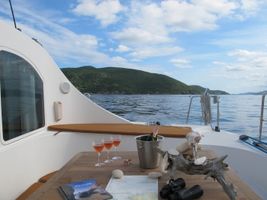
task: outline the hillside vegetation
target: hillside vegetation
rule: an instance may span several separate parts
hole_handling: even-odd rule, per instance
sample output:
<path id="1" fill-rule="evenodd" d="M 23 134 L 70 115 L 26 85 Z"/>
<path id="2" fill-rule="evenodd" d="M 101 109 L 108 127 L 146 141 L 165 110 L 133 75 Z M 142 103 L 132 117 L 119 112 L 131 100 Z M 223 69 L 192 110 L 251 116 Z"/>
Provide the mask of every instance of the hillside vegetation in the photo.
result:
<path id="1" fill-rule="evenodd" d="M 90 66 L 84 66 L 86 67 L 74 68 L 63 68 L 62 71 L 71 82 L 83 93 L 87 92 L 91 93 L 112 94 L 199 94 L 204 92 L 205 88 L 198 86 L 190 86 L 183 83 L 179 81 L 165 75 L 153 73 L 146 72 L 139 70 L 111 67 L 101 68 L 97 68 Z M 217 93 L 228 94 L 222 91 L 217 91 Z"/>

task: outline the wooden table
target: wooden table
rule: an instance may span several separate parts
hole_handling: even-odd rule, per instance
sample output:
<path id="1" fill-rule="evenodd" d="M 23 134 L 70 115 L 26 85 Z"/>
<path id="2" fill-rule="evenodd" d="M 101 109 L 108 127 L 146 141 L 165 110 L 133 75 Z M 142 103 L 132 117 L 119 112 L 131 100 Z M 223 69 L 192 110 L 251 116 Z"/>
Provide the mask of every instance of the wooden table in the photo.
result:
<path id="1" fill-rule="evenodd" d="M 125 166 L 124 164 L 124 160 L 118 160 L 99 168 L 94 167 L 95 162 L 97 159 L 95 152 L 82 152 L 73 157 L 68 163 L 51 178 L 40 188 L 32 194 L 29 198 L 31 200 L 41 199 L 45 200 L 49 199 L 54 200 L 61 200 L 63 199 L 58 192 L 57 189 L 60 185 L 80 180 L 93 178 L 97 180 L 97 184 L 105 187 L 110 179 L 112 170 L 117 169 L 122 169 L 125 175 L 145 175 L 152 171 L 156 171 L 159 169 L 151 170 L 139 169 L 139 162 L 137 152 L 119 152 L 119 155 L 123 157 L 123 159 L 132 159 L 132 164 Z M 204 190 L 204 195 L 199 199 L 212 199 L 210 200 L 218 199 L 225 200 L 229 199 L 223 190 L 220 184 L 216 182 L 211 178 L 204 180 L 204 176 L 200 175 L 186 175 L 180 172 L 177 172 L 177 177 L 182 177 L 185 181 L 188 188 L 198 183 Z M 253 200 L 260 199 L 244 182 L 243 183 L 231 169 L 226 174 L 226 179 L 234 184 L 237 190 L 239 200 L 249 199 Z M 168 179 L 168 175 L 165 175 L 159 179 L 159 189 L 161 189 Z M 213 154 L 209 151 L 204 151 L 201 153 L 210 156 Z"/>

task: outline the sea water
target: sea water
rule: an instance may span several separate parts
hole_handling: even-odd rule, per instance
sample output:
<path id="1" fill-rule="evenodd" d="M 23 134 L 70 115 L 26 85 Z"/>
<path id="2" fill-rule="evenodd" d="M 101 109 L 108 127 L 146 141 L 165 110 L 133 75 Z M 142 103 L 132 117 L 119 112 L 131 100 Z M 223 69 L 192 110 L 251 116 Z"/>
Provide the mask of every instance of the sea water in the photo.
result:
<path id="1" fill-rule="evenodd" d="M 106 109 L 118 115 L 131 121 L 140 122 L 147 122 L 158 121 L 162 124 L 166 125 L 173 124 L 185 124 L 186 118 L 191 96 L 187 95 L 104 95 L 96 94 L 89 97 L 95 102 Z M 221 129 L 241 134 L 246 134 L 252 136 L 258 136 L 259 132 L 261 101 L 261 95 L 220 95 L 220 127 Z M 194 98 L 191 109 L 190 116 L 188 123 L 193 124 L 202 125 L 200 98 Z M 211 105 L 212 109 L 212 115 L 213 121 L 212 126 L 216 126 L 217 109 L 217 105 L 212 103 Z M 267 125 L 264 124 L 263 131 L 264 136 L 267 136 Z M 266 120 L 267 118 L 267 112 L 266 114 Z"/>

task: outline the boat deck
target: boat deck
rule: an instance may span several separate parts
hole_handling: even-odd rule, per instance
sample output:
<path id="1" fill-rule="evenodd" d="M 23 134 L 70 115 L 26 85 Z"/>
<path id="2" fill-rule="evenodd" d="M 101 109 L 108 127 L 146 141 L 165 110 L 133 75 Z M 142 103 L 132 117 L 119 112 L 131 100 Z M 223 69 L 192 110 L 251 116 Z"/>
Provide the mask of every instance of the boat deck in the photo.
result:
<path id="1" fill-rule="evenodd" d="M 131 164 L 126 166 L 125 167 L 124 160 L 119 160 L 99 168 L 94 167 L 95 162 L 97 158 L 95 152 L 84 152 L 78 154 L 72 159 L 60 170 L 41 187 L 31 195 L 28 199 L 30 200 L 41 199 L 46 200 L 44 199 L 62 200 L 62 198 L 57 190 L 59 186 L 68 183 L 76 181 L 80 181 L 84 179 L 96 179 L 98 185 L 105 187 L 110 179 L 112 170 L 117 169 L 123 170 L 125 175 L 145 175 L 152 171 L 158 171 L 158 169 L 152 170 L 147 170 L 139 168 L 139 162 L 137 152 L 119 152 L 118 154 L 124 158 L 122 159 L 131 159 Z M 177 172 L 177 177 L 182 177 L 185 181 L 188 188 L 194 185 L 198 184 L 202 187 L 204 191 L 204 195 L 200 199 L 212 200 L 217 199 L 221 200 L 225 200 L 229 199 L 222 189 L 221 185 L 217 182 L 210 178 L 205 180 L 203 175 L 186 175 L 180 172 Z M 231 169 L 226 172 L 226 180 L 233 183 L 236 189 L 237 193 L 237 199 L 242 200 L 248 199 L 249 200 L 255 200 L 260 199 L 250 188 L 250 187 L 240 180 L 238 176 Z M 159 190 L 164 185 L 168 179 L 168 175 L 163 175 L 159 180 Z M 201 154 L 210 156 L 214 156 L 213 152 L 205 150 L 205 151 L 202 150 Z"/>

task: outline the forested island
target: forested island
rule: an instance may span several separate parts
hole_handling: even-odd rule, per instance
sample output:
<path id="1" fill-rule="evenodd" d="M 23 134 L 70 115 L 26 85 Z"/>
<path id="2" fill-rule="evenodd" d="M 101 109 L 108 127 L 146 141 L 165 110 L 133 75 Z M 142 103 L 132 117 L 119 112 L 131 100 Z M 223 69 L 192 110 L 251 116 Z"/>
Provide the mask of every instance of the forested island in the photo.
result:
<path id="1" fill-rule="evenodd" d="M 84 93 L 113 94 L 200 94 L 204 92 L 205 88 L 195 85 L 187 85 L 184 83 L 173 78 L 169 77 L 165 75 L 155 73 L 151 73 L 139 70 L 113 67 L 97 68 L 90 66 L 83 66 L 85 67 L 73 68 L 63 68 L 61 69 L 66 76 L 80 91 Z M 223 91 L 217 90 L 210 90 L 210 94 L 229 94 Z"/>

